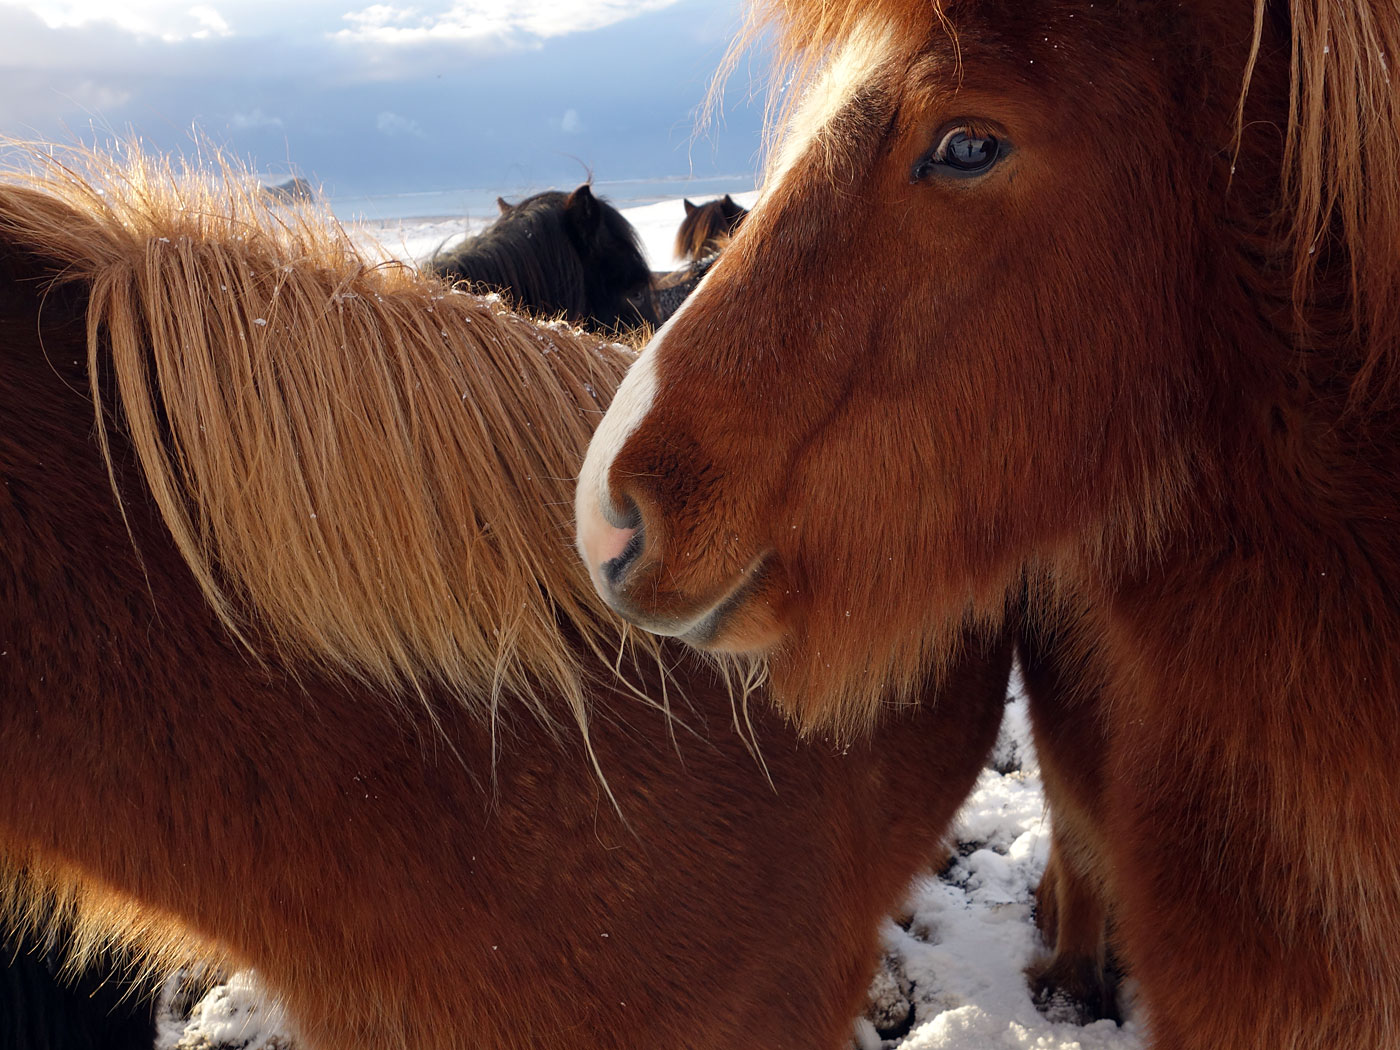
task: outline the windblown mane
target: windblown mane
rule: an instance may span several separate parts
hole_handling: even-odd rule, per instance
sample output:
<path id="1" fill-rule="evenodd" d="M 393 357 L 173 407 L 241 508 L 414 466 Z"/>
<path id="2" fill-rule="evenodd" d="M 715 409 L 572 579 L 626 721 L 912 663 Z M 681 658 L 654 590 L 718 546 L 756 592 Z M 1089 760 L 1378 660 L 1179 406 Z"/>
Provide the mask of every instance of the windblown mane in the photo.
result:
<path id="1" fill-rule="evenodd" d="M 1400 60 L 1400 7 L 1316 0 L 1255 0 L 1255 43 L 1248 69 L 1240 70 L 1241 114 L 1270 17 L 1281 23 L 1291 47 L 1290 115 L 1282 161 L 1276 257 L 1291 261 L 1291 296 L 1302 343 L 1308 343 L 1316 290 L 1339 270 L 1360 366 L 1352 378 L 1352 401 L 1388 408 L 1400 394 L 1400 87 L 1389 68 Z M 774 64 L 767 136 L 770 161 L 777 156 L 785 124 L 807 92 L 819 90 L 822 73 L 843 46 L 876 28 L 898 40 L 923 41 L 933 32 L 946 32 L 956 45 L 955 16 L 992 6 L 981 0 L 751 0 L 744 27 L 732 43 L 711 88 L 710 106 L 745 49 L 762 39 L 771 46 Z"/>
<path id="2" fill-rule="evenodd" d="M 562 326 L 539 327 L 513 315 L 495 300 L 457 293 L 403 265 L 369 263 L 323 206 L 289 209 L 271 204 L 246 175 L 224 161 L 211 172 L 176 171 L 169 162 L 77 152 L 61 158 L 34 150 L 32 170 L 0 182 L 0 236 L 53 263 L 58 280 L 88 287 L 89 372 L 99 440 L 117 486 L 117 428 L 128 436 L 154 501 L 204 594 L 231 631 L 257 652 L 403 692 L 443 685 L 494 719 L 500 698 L 513 696 L 553 724 L 558 693 L 585 725 L 579 646 L 616 660 L 620 630 L 595 597 L 570 545 L 571 488 L 588 436 L 633 355 Z"/>

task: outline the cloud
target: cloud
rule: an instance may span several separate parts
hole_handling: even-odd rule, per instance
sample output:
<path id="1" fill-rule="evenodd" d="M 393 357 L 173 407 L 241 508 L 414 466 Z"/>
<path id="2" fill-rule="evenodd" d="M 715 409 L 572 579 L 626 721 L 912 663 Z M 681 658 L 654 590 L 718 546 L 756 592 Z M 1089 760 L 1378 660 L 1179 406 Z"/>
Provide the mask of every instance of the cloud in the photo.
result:
<path id="1" fill-rule="evenodd" d="M 284 124 L 283 120 L 279 117 L 266 114 L 259 108 L 255 108 L 247 113 L 241 112 L 235 113 L 230 119 L 230 124 L 233 128 L 241 130 L 263 128 L 282 128 Z"/>
<path id="2" fill-rule="evenodd" d="M 349 27 L 333 35 L 343 43 L 395 47 L 416 47 L 445 44 L 471 45 L 492 42 L 528 46 L 531 42 L 598 29 L 635 16 L 671 6 L 678 0 L 517 0 L 511 4 L 495 0 L 455 0 L 434 10 L 380 3 L 344 15 Z"/>
<path id="3" fill-rule="evenodd" d="M 115 86 L 90 80 L 84 80 L 71 86 L 63 95 L 70 103 L 85 111 L 98 112 L 114 109 L 127 103 L 131 97 L 131 92 Z"/>
<path id="4" fill-rule="evenodd" d="M 189 151 L 192 127 L 210 133 L 219 147 L 250 160 L 261 170 L 283 163 L 310 174 L 342 195 L 465 186 L 538 189 L 576 179 L 578 163 L 594 166 L 601 178 L 647 176 L 687 169 L 689 117 L 718 58 L 718 48 L 697 47 L 692 34 L 698 22 L 738 18 L 738 0 L 683 0 L 639 18 L 642 2 L 580 0 L 561 6 L 557 29 L 617 16 L 616 25 L 584 37 L 535 38 L 522 29 L 550 9 L 542 3 L 495 13 L 497 28 L 514 36 L 468 43 L 465 38 L 416 47 L 348 46 L 331 34 L 347 26 L 419 28 L 440 23 L 451 7 L 447 0 L 391 0 L 371 9 L 372 0 L 186 0 L 226 19 L 232 32 L 221 36 L 211 15 L 200 22 L 182 5 L 178 23 L 192 33 L 208 27 L 211 36 L 168 41 L 97 21 L 54 29 L 30 7 L 0 0 L 0 133 L 23 137 L 104 142 L 136 133 L 151 150 Z M 759 110 L 750 121 L 725 130 L 726 154 L 706 150 L 699 167 L 740 171 L 752 162 Z M 103 0 L 112 9 L 129 6 L 151 19 L 156 0 Z M 344 20 L 346 10 L 364 17 L 356 24 Z"/>
<path id="5" fill-rule="evenodd" d="M 214 6 L 207 4 L 191 5 L 180 0 L 121 0 L 115 3 L 110 0 L 30 0 L 25 6 L 51 29 L 73 28 L 93 24 L 107 24 L 143 37 L 155 37 L 167 42 L 228 36 L 233 32 L 228 22 Z"/>
<path id="6" fill-rule="evenodd" d="M 197 39 L 205 39 L 211 36 L 232 36 L 232 30 L 228 22 L 213 7 L 206 5 L 197 5 L 189 9 L 189 14 L 202 28 L 197 29 L 189 35 Z"/>
<path id="7" fill-rule="evenodd" d="M 427 138 L 426 134 L 417 121 L 404 117 L 392 112 L 386 111 L 380 113 L 376 120 L 376 127 L 379 132 L 390 137 L 410 136 L 420 138 Z"/>

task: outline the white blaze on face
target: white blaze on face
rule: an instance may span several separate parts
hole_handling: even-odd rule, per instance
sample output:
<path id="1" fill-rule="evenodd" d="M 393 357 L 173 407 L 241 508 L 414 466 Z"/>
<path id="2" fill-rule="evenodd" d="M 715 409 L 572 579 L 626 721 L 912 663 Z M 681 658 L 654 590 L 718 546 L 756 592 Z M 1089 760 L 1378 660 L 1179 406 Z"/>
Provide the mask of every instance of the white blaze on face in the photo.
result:
<path id="1" fill-rule="evenodd" d="M 657 385 L 655 364 L 667 334 L 677 321 L 696 300 L 710 278 L 708 272 L 682 305 L 654 335 L 624 378 L 591 441 L 581 470 L 575 496 L 576 538 L 577 548 L 588 568 L 596 588 L 603 594 L 601 567 L 620 554 L 635 530 L 617 528 L 604 517 L 603 508 L 612 502 L 607 485 L 612 463 L 630 436 L 640 425 L 651 408 Z"/>
<path id="2" fill-rule="evenodd" d="M 823 130 L 874 77 L 895 52 L 894 32 L 888 23 L 867 22 L 858 26 L 813 81 L 793 113 L 765 177 L 765 197 L 780 184 Z"/>
<path id="3" fill-rule="evenodd" d="M 575 502 L 577 547 L 600 594 L 607 591 L 601 567 L 622 553 L 636 530 L 617 527 L 606 518 L 603 508 L 611 504 L 608 481 L 613 460 L 650 411 L 657 389 L 656 364 L 669 332 L 683 314 L 701 297 L 708 274 L 685 302 L 652 339 L 624 379 L 591 442 L 580 473 Z M 782 139 L 782 146 L 765 180 L 765 198 L 808 150 L 813 140 L 886 63 L 895 49 L 891 28 L 870 23 L 858 28 L 816 79 L 799 106 Z"/>
<path id="4" fill-rule="evenodd" d="M 652 340 L 625 376 L 591 441 L 580 473 L 575 500 L 577 547 L 589 570 L 595 584 L 601 591 L 601 566 L 619 555 L 634 531 L 615 527 L 604 516 L 603 507 L 612 504 L 608 489 L 608 477 L 613 460 L 650 409 L 656 388 L 654 363 L 656 350 L 664 332 L 664 327 Z"/>

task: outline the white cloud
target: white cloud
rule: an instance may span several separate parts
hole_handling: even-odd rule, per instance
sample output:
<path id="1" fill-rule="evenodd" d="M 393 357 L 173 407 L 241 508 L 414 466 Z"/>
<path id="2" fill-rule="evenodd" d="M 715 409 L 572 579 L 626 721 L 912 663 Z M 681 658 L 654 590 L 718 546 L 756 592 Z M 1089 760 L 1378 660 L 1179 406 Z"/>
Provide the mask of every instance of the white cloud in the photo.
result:
<path id="1" fill-rule="evenodd" d="M 207 4 L 190 4 L 181 0 L 30 0 L 17 5 L 34 13 L 51 29 L 72 28 L 96 23 L 109 24 L 139 36 L 154 37 L 170 42 L 228 36 L 233 32 L 229 23 L 214 6 Z"/>
<path id="2" fill-rule="evenodd" d="M 643 13 L 669 7 L 678 0 L 516 0 L 510 4 L 497 0 L 456 0 L 425 6 L 399 6 L 381 3 L 345 14 L 349 27 L 333 35 L 342 42 L 401 47 L 454 43 L 526 42 L 602 28 Z"/>
<path id="3" fill-rule="evenodd" d="M 584 129 L 576 109 L 570 108 L 565 111 L 560 121 L 560 130 L 567 134 L 580 134 Z"/>
<path id="4" fill-rule="evenodd" d="M 118 108 L 130 100 L 131 92 L 118 87 L 89 80 L 85 80 L 70 87 L 63 93 L 69 102 L 85 111 L 97 113 Z"/>
<path id="5" fill-rule="evenodd" d="M 266 114 L 259 108 L 255 108 L 247 113 L 241 112 L 235 113 L 230 119 L 231 126 L 236 129 L 252 129 L 273 127 L 280 128 L 284 126 L 283 120 L 279 117 Z"/>
<path id="6" fill-rule="evenodd" d="M 232 36 L 232 30 L 229 24 L 216 9 L 207 5 L 197 5 L 189 9 L 189 15 L 202 27 L 194 31 L 191 36 L 201 39 L 213 36 Z"/>
<path id="7" fill-rule="evenodd" d="M 416 120 L 409 119 L 392 112 L 386 111 L 380 113 L 376 120 L 376 127 L 379 132 L 390 137 L 396 137 L 406 135 L 421 138 L 427 138 L 426 134 Z"/>

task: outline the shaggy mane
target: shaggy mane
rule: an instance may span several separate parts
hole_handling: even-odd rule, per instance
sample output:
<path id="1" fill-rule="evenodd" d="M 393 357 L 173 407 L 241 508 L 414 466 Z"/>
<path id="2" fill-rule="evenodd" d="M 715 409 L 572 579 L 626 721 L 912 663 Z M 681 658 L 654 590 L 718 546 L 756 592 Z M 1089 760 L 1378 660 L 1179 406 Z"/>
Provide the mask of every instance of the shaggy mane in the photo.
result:
<path id="1" fill-rule="evenodd" d="M 1305 339 L 1323 266 L 1345 267 L 1351 334 L 1359 349 L 1360 368 L 1352 379 L 1352 401 L 1388 408 L 1400 394 L 1400 84 L 1392 79 L 1391 66 L 1400 62 L 1400 5 L 1343 0 L 1255 0 L 1255 41 L 1248 67 L 1240 70 L 1242 100 L 1248 92 L 1268 13 L 1285 13 L 1291 49 L 1290 112 L 1281 169 L 1281 246 L 1283 258 L 1291 259 L 1293 307 Z M 919 42 L 938 29 L 947 33 L 957 51 L 957 34 L 945 0 L 751 0 L 744 25 L 727 52 L 711 88 L 710 107 L 744 51 L 761 39 L 770 46 L 774 63 L 767 135 L 770 165 L 785 122 L 835 52 L 874 24 L 888 30 L 896 40 Z"/>
<path id="2" fill-rule="evenodd" d="M 1352 386 L 1353 401 L 1392 401 L 1400 390 L 1400 234 L 1400 84 L 1392 80 L 1390 65 L 1400 57 L 1400 6 L 1344 0 L 1288 0 L 1291 53 L 1290 112 L 1283 161 L 1283 195 L 1287 243 L 1293 262 L 1293 302 L 1301 318 L 1329 252 L 1320 250 L 1328 241 L 1346 262 L 1352 323 L 1364 358 Z M 1256 49 L 1268 1 L 1256 0 Z M 1253 63 L 1244 80 L 1247 92 Z"/>
<path id="3" fill-rule="evenodd" d="M 0 178 L 0 238 L 52 263 L 57 280 L 88 288 L 89 371 L 97 434 L 116 488 L 112 430 L 127 432 L 161 516 L 213 609 L 248 648 L 405 693 L 443 686 L 493 721 L 501 698 L 513 697 L 555 725 L 558 693 L 586 733 L 580 644 L 609 663 L 620 658 L 622 630 L 596 597 L 571 545 L 572 486 L 591 432 L 633 355 L 561 325 L 539 327 L 509 313 L 496 299 L 457 293 L 401 264 L 371 264 L 321 203 L 287 209 L 269 198 L 247 174 L 223 159 L 201 172 L 142 156 L 25 148 L 31 170 Z"/>

